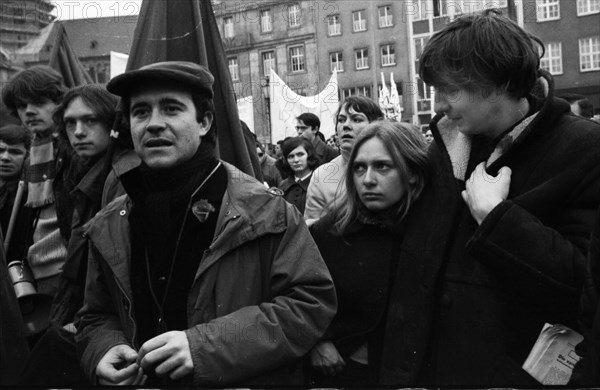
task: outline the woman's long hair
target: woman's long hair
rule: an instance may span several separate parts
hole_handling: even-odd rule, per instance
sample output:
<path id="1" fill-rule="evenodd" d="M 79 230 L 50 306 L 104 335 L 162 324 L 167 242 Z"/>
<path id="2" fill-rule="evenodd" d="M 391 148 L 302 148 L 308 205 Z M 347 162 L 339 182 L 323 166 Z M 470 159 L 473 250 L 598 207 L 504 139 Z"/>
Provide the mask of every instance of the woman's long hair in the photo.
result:
<path id="1" fill-rule="evenodd" d="M 414 125 L 406 123 L 386 121 L 384 120 L 371 123 L 361 132 L 357 139 L 350 155 L 345 176 L 346 194 L 343 200 L 337 204 L 337 208 L 333 211 L 335 216 L 335 222 L 333 226 L 334 234 L 344 235 L 366 209 L 360 199 L 354 181 L 354 172 L 353 167 L 358 151 L 365 142 L 373 138 L 379 139 L 386 148 L 392 159 L 395 168 L 399 170 L 401 182 L 408 187 L 405 195 L 397 204 L 390 214 L 389 219 L 398 222 L 404 218 L 423 190 L 429 178 L 429 162 L 427 156 L 427 142 L 418 128 Z"/>

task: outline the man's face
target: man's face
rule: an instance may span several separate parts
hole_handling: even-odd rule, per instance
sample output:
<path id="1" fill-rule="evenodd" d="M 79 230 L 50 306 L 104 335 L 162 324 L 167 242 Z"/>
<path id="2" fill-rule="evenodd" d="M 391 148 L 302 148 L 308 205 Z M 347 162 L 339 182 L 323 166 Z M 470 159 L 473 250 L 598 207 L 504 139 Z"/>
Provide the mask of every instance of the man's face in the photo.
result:
<path id="1" fill-rule="evenodd" d="M 185 90 L 160 86 L 148 86 L 131 95 L 130 102 L 130 125 L 135 150 L 139 157 L 152 169 L 163 169 L 175 167 L 192 158 L 197 151 L 203 137 L 209 132 L 213 117 L 208 112 L 199 124 L 196 118 L 196 111 L 191 94 Z"/>
<path id="2" fill-rule="evenodd" d="M 314 140 L 315 134 L 318 130 L 314 128 L 306 125 L 302 120 L 297 120 L 296 129 L 298 136 L 303 137 L 305 138 L 311 142 Z"/>
<path id="3" fill-rule="evenodd" d="M 0 179 L 7 180 L 12 180 L 20 177 L 24 162 L 27 155 L 27 151 L 24 144 L 9 145 L 0 139 Z"/>
<path id="4" fill-rule="evenodd" d="M 337 122 L 336 129 L 339 141 L 340 149 L 345 152 L 350 153 L 357 137 L 364 128 L 369 124 L 369 120 L 365 114 L 355 111 L 353 108 L 346 105 L 342 107 L 337 117 Z"/>
<path id="5" fill-rule="evenodd" d="M 434 109 L 437 114 L 444 113 L 449 121 L 462 133 L 466 135 L 483 135 L 489 137 L 494 137 L 503 131 L 502 105 L 506 103 L 507 99 L 506 95 L 495 93 L 485 96 L 479 91 L 471 91 L 461 88 L 436 88 Z"/>
<path id="6" fill-rule="evenodd" d="M 17 112 L 19 117 L 24 126 L 34 133 L 43 132 L 53 127 L 54 128 L 53 115 L 59 105 L 48 99 L 37 102 L 22 102 L 17 105 Z"/>
<path id="7" fill-rule="evenodd" d="M 84 159 L 90 159 L 102 155 L 106 150 L 110 143 L 110 130 L 100 120 L 94 111 L 83 101 L 81 97 L 77 97 L 70 102 L 66 108 L 63 115 L 63 120 L 65 124 L 65 129 L 70 143 L 77 154 Z"/>

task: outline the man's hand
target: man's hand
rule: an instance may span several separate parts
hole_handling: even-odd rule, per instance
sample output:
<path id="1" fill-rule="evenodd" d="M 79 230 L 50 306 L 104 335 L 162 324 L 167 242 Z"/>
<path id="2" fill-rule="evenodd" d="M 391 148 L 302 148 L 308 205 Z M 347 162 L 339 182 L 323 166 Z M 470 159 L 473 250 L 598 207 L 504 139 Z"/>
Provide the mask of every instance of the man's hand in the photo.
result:
<path id="1" fill-rule="evenodd" d="M 145 381 L 145 377 L 141 368 L 136 362 L 138 355 L 130 346 L 123 344 L 112 347 L 102 358 L 96 368 L 96 374 L 100 385 L 142 385 Z"/>
<path id="2" fill-rule="evenodd" d="M 329 341 L 320 341 L 310 352 L 310 360 L 311 364 L 314 368 L 319 370 L 324 374 L 330 376 L 336 375 L 337 373 L 341 372 L 346 364 L 344 360 L 337 350 L 334 344 Z"/>
<path id="3" fill-rule="evenodd" d="M 486 217 L 498 204 L 507 199 L 510 187 L 512 170 L 508 167 L 502 167 L 499 171 L 496 177 L 487 174 L 484 163 L 480 163 L 475 169 L 465 184 L 466 189 L 461 194 L 468 207 L 474 219 L 480 224 Z"/>
<path id="4" fill-rule="evenodd" d="M 139 358 L 140 366 L 146 371 L 154 369 L 155 373 L 159 376 L 169 375 L 169 379 L 176 380 L 182 378 L 193 372 L 193 363 L 190 349 L 186 334 L 182 331 L 170 331 L 155 337 L 145 342 L 142 346 L 139 352 Z"/>

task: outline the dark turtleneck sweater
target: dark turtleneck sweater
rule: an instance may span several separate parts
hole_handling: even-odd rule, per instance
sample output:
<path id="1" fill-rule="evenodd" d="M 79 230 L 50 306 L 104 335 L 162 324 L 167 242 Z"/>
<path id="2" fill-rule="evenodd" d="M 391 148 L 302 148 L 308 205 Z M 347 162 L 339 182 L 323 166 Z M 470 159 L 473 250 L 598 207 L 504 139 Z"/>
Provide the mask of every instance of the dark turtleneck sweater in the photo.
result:
<path id="1" fill-rule="evenodd" d="M 133 306 L 138 332 L 136 341 L 140 346 L 146 341 L 166 331 L 187 329 L 187 298 L 204 251 L 210 246 L 215 231 L 218 214 L 227 183 L 227 173 L 222 165 L 214 172 L 219 163 L 210 145 L 203 142 L 193 158 L 171 169 L 153 170 L 143 165 L 123 176 L 123 184 L 134 204 L 130 215 L 132 246 L 131 278 L 133 293 Z M 201 200 L 210 204 L 214 209 L 205 220 L 199 220 L 188 207 Z M 202 184 L 191 203 L 191 197 Z"/>

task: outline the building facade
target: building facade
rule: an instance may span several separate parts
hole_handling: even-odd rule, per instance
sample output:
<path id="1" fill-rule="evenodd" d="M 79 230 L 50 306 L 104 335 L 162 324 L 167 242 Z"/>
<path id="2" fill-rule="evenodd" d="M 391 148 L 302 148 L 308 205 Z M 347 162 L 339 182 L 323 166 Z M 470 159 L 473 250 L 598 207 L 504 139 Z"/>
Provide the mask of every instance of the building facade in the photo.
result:
<path id="1" fill-rule="evenodd" d="M 593 104 L 596 115 L 600 114 L 600 0 L 526 0 L 524 4 L 523 12 L 524 16 L 524 28 L 542 39 L 545 45 L 545 52 L 541 66 L 552 74 L 555 82 L 555 92 L 557 96 L 566 93 L 576 93 L 586 96 Z"/>
<path id="2" fill-rule="evenodd" d="M 24 46 L 32 39 L 38 35 L 40 31 L 54 20 L 54 16 L 51 13 L 55 7 L 50 0 L 3 0 L 0 4 L 0 47 L 7 51 L 12 52 Z"/>
<path id="3" fill-rule="evenodd" d="M 367 1 L 347 0 L 321 3 L 316 25 L 320 78 L 325 84 L 335 68 L 338 73 L 339 97 L 340 101 L 351 95 L 363 95 L 379 101 L 379 89 L 382 85 L 382 73 L 386 88 L 390 88 L 392 77 L 396 85 L 402 109 L 402 120 L 410 119 L 413 113 L 411 101 L 412 85 L 409 72 L 410 56 L 408 41 L 408 31 L 405 16 L 405 2 L 387 0 Z"/>
<path id="4" fill-rule="evenodd" d="M 265 143 L 272 142 L 269 115 L 268 83 L 271 69 L 293 90 L 300 95 L 307 96 L 315 94 L 320 86 L 317 43 L 315 31 L 315 18 L 311 8 L 314 2 L 308 1 L 258 1 L 246 3 L 236 0 L 234 1 L 214 1 L 213 5 L 225 50 L 236 97 L 251 99 L 254 107 L 254 129 L 259 141 Z"/>

